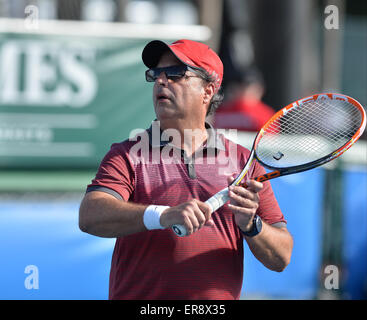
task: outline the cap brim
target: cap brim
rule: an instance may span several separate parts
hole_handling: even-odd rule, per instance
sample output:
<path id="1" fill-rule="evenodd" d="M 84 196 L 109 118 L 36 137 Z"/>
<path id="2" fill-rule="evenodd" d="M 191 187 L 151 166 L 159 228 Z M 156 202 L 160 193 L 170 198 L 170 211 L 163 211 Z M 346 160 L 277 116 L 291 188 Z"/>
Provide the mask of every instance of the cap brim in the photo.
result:
<path id="1" fill-rule="evenodd" d="M 184 55 L 179 53 L 172 50 L 168 44 L 160 40 L 153 40 L 147 44 L 143 50 L 142 55 L 142 59 L 144 63 L 148 68 L 152 68 L 157 66 L 161 57 L 165 52 L 169 51 L 181 62 L 194 68 L 198 68 L 194 65 L 192 65 L 184 62 L 182 59 L 186 59 Z M 178 56 L 181 55 L 182 57 Z"/>
<path id="2" fill-rule="evenodd" d="M 167 51 L 170 50 L 169 46 L 165 42 L 158 40 L 153 40 L 147 44 L 143 50 L 142 55 L 142 59 L 145 65 L 149 68 L 151 68 L 156 67 L 162 54 Z"/>

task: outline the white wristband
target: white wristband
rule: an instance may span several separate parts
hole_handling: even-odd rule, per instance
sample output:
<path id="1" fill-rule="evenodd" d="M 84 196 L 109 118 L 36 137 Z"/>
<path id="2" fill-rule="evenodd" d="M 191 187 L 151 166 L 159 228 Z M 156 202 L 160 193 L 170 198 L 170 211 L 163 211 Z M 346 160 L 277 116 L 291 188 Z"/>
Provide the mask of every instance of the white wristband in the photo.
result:
<path id="1" fill-rule="evenodd" d="M 145 226 L 148 230 L 159 229 L 164 229 L 160 223 L 160 217 L 163 211 L 171 207 L 167 206 L 155 205 L 151 205 L 146 208 L 144 213 L 143 220 Z"/>

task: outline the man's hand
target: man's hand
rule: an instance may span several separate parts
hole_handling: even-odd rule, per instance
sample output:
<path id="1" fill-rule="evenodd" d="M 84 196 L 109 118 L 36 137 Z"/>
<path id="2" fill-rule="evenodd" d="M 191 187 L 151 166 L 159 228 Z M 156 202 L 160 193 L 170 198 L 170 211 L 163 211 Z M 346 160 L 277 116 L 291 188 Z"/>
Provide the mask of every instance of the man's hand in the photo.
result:
<path id="1" fill-rule="evenodd" d="M 169 208 L 162 212 L 160 219 L 161 225 L 166 228 L 169 228 L 176 224 L 183 225 L 185 226 L 189 235 L 197 231 L 205 225 L 212 226 L 214 223 L 211 217 L 210 207 L 206 204 L 196 199 L 193 199 L 189 201 L 174 207 Z"/>
<path id="2" fill-rule="evenodd" d="M 246 181 L 245 186 L 229 186 L 229 192 L 230 202 L 228 205 L 235 217 L 235 221 L 238 226 L 242 231 L 247 232 L 252 228 L 253 220 L 259 205 L 259 197 L 258 193 L 263 187 L 262 183 L 254 180 Z M 228 179 L 229 185 L 234 179 L 233 177 L 229 177 Z"/>

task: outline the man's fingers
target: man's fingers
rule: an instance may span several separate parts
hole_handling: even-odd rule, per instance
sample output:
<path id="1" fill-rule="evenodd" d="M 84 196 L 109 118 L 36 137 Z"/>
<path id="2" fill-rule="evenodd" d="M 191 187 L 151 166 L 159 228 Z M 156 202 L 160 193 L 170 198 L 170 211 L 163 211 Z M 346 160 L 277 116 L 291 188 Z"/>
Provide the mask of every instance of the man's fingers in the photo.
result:
<path id="1" fill-rule="evenodd" d="M 255 208 L 245 207 L 235 205 L 231 204 L 228 204 L 228 206 L 231 210 L 234 215 L 238 215 L 237 214 L 241 215 L 245 215 L 249 217 L 251 217 L 255 215 L 256 214 L 256 210 Z"/>
<path id="2" fill-rule="evenodd" d="M 214 226 L 215 223 L 214 222 L 212 218 L 211 218 L 203 225 L 210 227 Z"/>
<path id="3" fill-rule="evenodd" d="M 229 176 L 228 175 L 227 180 L 229 186 L 235 179 L 235 177 L 233 176 Z"/>
<path id="4" fill-rule="evenodd" d="M 210 218 L 211 214 L 212 214 L 211 209 L 211 207 L 207 204 L 204 202 L 197 200 L 195 200 L 199 210 L 204 214 L 207 219 Z"/>
<path id="5" fill-rule="evenodd" d="M 209 205 L 204 202 L 202 202 L 198 200 L 196 200 L 198 207 L 204 215 L 205 216 L 205 220 L 203 225 L 208 226 L 213 226 L 214 224 L 214 222 L 212 218 L 212 209 Z"/>
<path id="6" fill-rule="evenodd" d="M 263 187 L 263 184 L 260 182 L 253 180 L 248 179 L 240 183 L 239 186 L 241 186 L 252 191 L 256 193 L 260 191 Z M 231 184 L 235 179 L 235 175 L 231 176 L 228 176 L 227 179 L 228 185 L 232 185 Z"/>
<path id="7" fill-rule="evenodd" d="M 240 186 L 230 186 L 229 189 L 230 192 L 234 193 L 234 194 L 247 199 L 255 201 L 259 201 L 259 198 L 258 193 L 253 192 L 253 191 Z"/>
<path id="8" fill-rule="evenodd" d="M 189 219 L 190 221 L 190 225 L 188 231 L 189 234 L 193 233 L 197 231 L 206 224 L 210 220 L 211 216 L 211 210 L 210 206 L 198 200 L 194 199 L 190 203 L 187 209 L 186 215 Z"/>
<path id="9" fill-rule="evenodd" d="M 247 190 L 241 190 L 241 192 L 235 192 L 236 188 L 229 191 L 229 193 L 230 199 L 234 201 L 234 204 L 233 202 L 231 203 L 245 208 L 254 208 L 254 206 L 257 210 L 259 198 L 257 194 L 252 193 Z"/>
<path id="10" fill-rule="evenodd" d="M 161 222 L 162 226 L 169 227 L 175 225 L 183 225 L 187 231 L 187 236 L 197 231 L 205 225 L 210 226 L 215 225 L 211 217 L 212 214 L 210 206 L 204 202 L 194 199 L 191 200 L 175 207 L 172 207 L 164 211 L 161 216 Z"/>
<path id="11" fill-rule="evenodd" d="M 235 215 L 239 215 L 240 218 L 246 222 L 255 214 L 259 206 L 259 197 L 258 193 L 263 187 L 262 183 L 252 180 L 248 180 L 244 183 L 247 185 L 235 186 L 229 186 L 229 190 L 230 204 L 228 205 L 231 210 Z"/>
<path id="12" fill-rule="evenodd" d="M 253 180 L 247 180 L 242 184 L 241 184 L 243 187 L 256 193 L 260 191 L 263 187 L 263 183 Z"/>
<path id="13" fill-rule="evenodd" d="M 194 199 L 195 203 L 197 204 L 198 208 L 204 212 L 210 211 L 210 206 L 206 203 L 196 199 Z"/>

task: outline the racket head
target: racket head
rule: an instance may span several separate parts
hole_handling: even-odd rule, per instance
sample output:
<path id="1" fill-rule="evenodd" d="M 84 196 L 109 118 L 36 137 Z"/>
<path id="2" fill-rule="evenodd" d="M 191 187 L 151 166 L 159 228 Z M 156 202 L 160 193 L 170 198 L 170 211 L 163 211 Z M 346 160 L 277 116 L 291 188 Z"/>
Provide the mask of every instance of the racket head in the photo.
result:
<path id="1" fill-rule="evenodd" d="M 320 93 L 293 102 L 276 113 L 262 128 L 256 138 L 253 146 L 255 157 L 262 165 L 275 170 L 301 171 L 321 165 L 338 157 L 351 147 L 363 133 L 366 126 L 366 119 L 365 110 L 359 102 L 349 96 L 333 93 Z"/>

